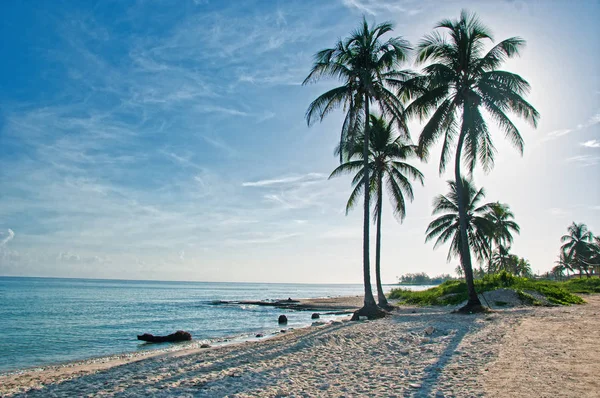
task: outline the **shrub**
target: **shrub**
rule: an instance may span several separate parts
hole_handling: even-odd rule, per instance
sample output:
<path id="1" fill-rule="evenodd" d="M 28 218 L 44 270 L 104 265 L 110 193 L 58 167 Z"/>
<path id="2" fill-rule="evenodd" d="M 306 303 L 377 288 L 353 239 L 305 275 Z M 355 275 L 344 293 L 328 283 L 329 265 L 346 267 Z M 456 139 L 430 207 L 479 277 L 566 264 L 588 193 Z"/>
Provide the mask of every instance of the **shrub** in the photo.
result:
<path id="1" fill-rule="evenodd" d="M 505 271 L 496 274 L 488 275 L 479 280 L 474 280 L 477 293 L 495 290 L 499 288 L 507 288 L 515 290 L 522 300 L 533 305 L 541 305 L 542 303 L 524 290 L 536 291 L 546 297 L 550 303 L 562 305 L 581 304 L 585 302 L 581 297 L 572 294 L 572 292 L 600 292 L 600 278 L 586 279 L 590 282 L 577 282 L 573 280 L 565 282 L 539 281 L 513 275 Z M 399 300 L 401 304 L 426 305 L 456 305 L 468 299 L 468 292 L 466 282 L 457 280 L 447 281 L 436 287 L 421 291 L 413 291 L 405 289 L 394 289 L 389 293 L 389 298 Z"/>

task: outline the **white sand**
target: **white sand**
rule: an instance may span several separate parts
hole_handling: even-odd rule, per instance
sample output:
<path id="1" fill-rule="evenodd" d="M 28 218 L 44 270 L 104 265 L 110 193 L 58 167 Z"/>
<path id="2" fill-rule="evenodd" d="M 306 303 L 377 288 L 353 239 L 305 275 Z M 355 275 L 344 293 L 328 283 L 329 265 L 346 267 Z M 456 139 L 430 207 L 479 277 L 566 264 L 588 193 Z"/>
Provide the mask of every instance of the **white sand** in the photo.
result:
<path id="1" fill-rule="evenodd" d="M 13 394 L 26 391 L 28 397 L 112 396 L 246 397 L 251 396 L 284 397 L 343 396 L 347 397 L 366 396 L 466 397 L 475 396 L 535 396 L 535 383 L 546 386 L 552 381 L 553 396 L 585 397 L 600 390 L 598 383 L 590 375 L 599 375 L 598 362 L 600 351 L 597 341 L 600 322 L 600 297 L 589 297 L 589 305 L 568 307 L 507 309 L 492 314 L 468 316 L 449 314 L 450 308 L 403 308 L 387 319 L 365 322 L 345 322 L 312 327 L 282 334 L 275 338 L 210 349 L 165 353 L 128 363 L 123 359 L 105 363 L 87 364 L 27 372 L 18 376 L 0 377 L 0 394 Z M 549 348 L 570 353 L 559 357 L 565 366 L 558 367 L 535 365 L 553 355 Z M 597 342 L 573 351 L 572 346 L 578 347 L 577 333 L 590 332 Z M 557 380 L 556 371 L 574 372 Z M 571 384 L 581 383 L 581 388 L 573 389 Z M 527 339 L 536 342 L 533 348 Z M 530 357 L 532 347 L 536 354 Z M 433 333 L 427 334 L 431 325 Z"/>

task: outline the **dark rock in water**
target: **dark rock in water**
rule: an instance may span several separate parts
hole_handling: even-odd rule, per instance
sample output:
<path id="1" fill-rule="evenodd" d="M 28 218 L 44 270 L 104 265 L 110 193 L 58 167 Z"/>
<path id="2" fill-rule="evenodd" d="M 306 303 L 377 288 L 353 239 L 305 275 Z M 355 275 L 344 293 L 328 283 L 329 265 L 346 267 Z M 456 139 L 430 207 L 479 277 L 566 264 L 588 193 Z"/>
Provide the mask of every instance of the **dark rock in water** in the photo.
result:
<path id="1" fill-rule="evenodd" d="M 204 344 L 201 344 L 200 348 L 209 348 L 212 347 L 208 344 L 206 343 L 202 343 Z"/>
<path id="2" fill-rule="evenodd" d="M 138 335 L 137 338 L 139 340 L 155 343 L 167 342 L 171 342 L 188 341 L 192 340 L 192 335 L 188 332 L 180 330 L 172 334 L 165 336 L 155 336 L 151 334 L 146 333 L 142 335 Z"/>
<path id="3" fill-rule="evenodd" d="M 260 333 L 258 335 L 257 333 L 255 337 L 257 338 L 264 337 L 264 335 Z"/>
<path id="4" fill-rule="evenodd" d="M 317 313 L 313 313 L 311 316 L 311 319 L 319 319 L 320 317 L 321 316 Z"/>
<path id="5" fill-rule="evenodd" d="M 286 333 L 286 331 L 287 330 L 283 329 L 279 331 L 282 333 Z"/>
<path id="6" fill-rule="evenodd" d="M 284 315 L 280 315 L 278 319 L 278 323 L 280 324 L 284 324 L 287 323 L 288 320 L 286 316 Z"/>

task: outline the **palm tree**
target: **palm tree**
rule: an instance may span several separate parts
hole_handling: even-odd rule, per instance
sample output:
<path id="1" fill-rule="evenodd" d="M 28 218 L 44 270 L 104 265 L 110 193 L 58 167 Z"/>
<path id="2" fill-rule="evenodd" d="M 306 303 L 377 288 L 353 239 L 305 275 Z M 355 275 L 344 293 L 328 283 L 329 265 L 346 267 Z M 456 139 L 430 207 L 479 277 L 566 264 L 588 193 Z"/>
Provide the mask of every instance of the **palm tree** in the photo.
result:
<path id="1" fill-rule="evenodd" d="M 557 265 L 552 268 L 551 272 L 553 276 L 556 280 L 560 281 L 563 279 L 566 269 L 564 266 L 560 265 Z"/>
<path id="2" fill-rule="evenodd" d="M 485 215 L 492 225 L 491 235 L 488 237 L 489 243 L 489 253 L 493 253 L 492 244 L 496 244 L 496 248 L 501 245 L 511 245 L 513 241 L 512 232 L 520 233 L 520 227 L 514 220 L 514 215 L 507 204 L 503 204 L 499 202 L 495 202 L 490 205 L 489 210 Z M 491 256 L 488 263 L 488 271 L 491 264 Z"/>
<path id="3" fill-rule="evenodd" d="M 368 172 L 372 177 L 369 189 L 369 194 L 375 197 L 374 219 L 376 223 L 376 280 L 378 300 L 378 305 L 383 308 L 390 308 L 382 288 L 380 270 L 381 248 L 381 220 L 384 182 L 389 195 L 395 216 L 402 222 L 406 213 L 406 204 L 405 197 L 412 201 L 413 195 L 411 180 L 416 180 L 423 184 L 423 174 L 416 168 L 405 162 L 405 160 L 416 155 L 416 146 L 412 145 L 406 138 L 395 134 L 391 123 L 387 123 L 384 118 L 370 115 L 368 168 Z M 364 140 L 362 134 L 357 136 L 355 140 L 339 148 L 338 151 L 346 151 L 345 156 L 348 160 L 333 171 L 329 178 L 348 173 L 355 173 L 353 180 L 354 188 L 346 205 L 346 214 L 355 205 L 358 197 L 364 193 L 364 185 L 360 184 L 365 173 L 363 154 L 362 148 Z"/>
<path id="4" fill-rule="evenodd" d="M 524 144 L 520 132 L 507 115 L 508 111 L 522 117 L 535 127 L 540 115 L 523 97 L 530 89 L 528 82 L 518 75 L 498 69 L 506 59 L 517 55 L 526 42 L 518 37 L 507 38 L 484 53 L 486 42 L 493 42 L 491 32 L 475 16 L 463 10 L 458 20 L 441 20 L 434 29 L 445 29 L 446 35 L 437 30 L 423 38 L 418 47 L 417 63 L 433 62 L 423 69 L 423 75 L 414 78 L 404 84 L 401 93 L 406 100 L 414 99 L 407 109 L 407 116 L 417 116 L 422 120 L 429 118 L 420 135 L 418 144 L 421 156 L 426 158 L 431 147 L 443 136 L 443 142 L 438 172 L 443 173 L 450 158 L 452 149 L 455 148 L 454 169 L 457 192 L 462 195 L 461 162 L 465 162 L 471 174 L 478 161 L 487 173 L 493 168 L 495 150 L 488 125 L 481 112 L 482 108 L 489 114 L 513 145 L 522 153 Z M 458 199 L 461 242 L 460 255 L 469 291 L 469 301 L 462 311 L 467 312 L 483 310 L 474 288 L 469 242 L 467 213 L 462 196 Z"/>
<path id="5" fill-rule="evenodd" d="M 487 238 L 493 225 L 484 215 L 489 211 L 490 203 L 478 207 L 479 202 L 486 196 L 483 188 L 477 190 L 470 180 L 463 178 L 461 185 L 463 192 L 458 194 L 458 185 L 453 181 L 447 181 L 450 191 L 447 196 L 441 195 L 434 198 L 432 215 L 442 214 L 441 216 L 431 222 L 426 231 L 426 242 L 436 238 L 434 249 L 450 240 L 451 242 L 447 258 L 449 263 L 454 256 L 461 256 L 461 240 L 459 216 L 459 196 L 465 203 L 463 207 L 466 211 L 467 232 L 476 257 L 481 260 L 489 256 Z"/>
<path id="6" fill-rule="evenodd" d="M 572 259 L 568 254 L 563 251 L 560 252 L 559 259 L 555 262 L 556 266 L 552 268 L 552 273 L 556 276 L 558 275 L 562 277 L 565 272 L 568 276 L 569 271 L 573 272 L 573 263 Z"/>
<path id="7" fill-rule="evenodd" d="M 600 237 L 595 235 L 594 240 L 594 241 L 591 245 L 591 252 L 592 252 L 590 260 L 590 264 L 593 269 L 593 271 L 596 275 L 600 275 Z"/>
<path id="8" fill-rule="evenodd" d="M 524 258 L 520 258 L 517 256 L 515 256 L 514 263 L 513 268 L 514 266 L 514 274 L 519 276 L 526 277 L 531 277 L 533 273 L 532 270 L 530 262 Z"/>
<path id="9" fill-rule="evenodd" d="M 493 268 L 492 271 L 495 272 L 505 271 L 507 272 L 514 273 L 514 271 L 511 260 L 511 255 L 509 252 L 510 248 L 506 246 L 500 245 L 493 254 L 491 264 Z M 487 271 L 491 274 L 490 270 Z"/>
<path id="10" fill-rule="evenodd" d="M 564 243 L 561 247 L 562 251 L 572 259 L 573 266 L 579 270 L 581 278 L 583 272 L 585 272 L 588 277 L 590 277 L 588 262 L 585 260 L 589 257 L 592 250 L 591 245 L 593 244 L 594 240 L 593 234 L 589 231 L 586 225 L 582 223 L 578 224 L 574 222 L 568 228 L 568 234 L 562 236 L 560 241 Z"/>
<path id="11" fill-rule="evenodd" d="M 341 81 L 342 85 L 326 92 L 313 101 L 309 106 L 305 116 L 309 125 L 321 119 L 336 108 L 343 107 L 346 112 L 340 138 L 341 147 L 359 131 L 358 126 L 364 123 L 363 146 L 364 169 L 368 171 L 369 126 L 370 104 L 376 105 L 383 116 L 388 116 L 397 123 L 401 133 L 409 136 L 405 120 L 403 105 L 393 91 L 399 88 L 405 80 L 414 75 L 410 72 L 398 70 L 401 63 L 406 61 L 410 47 L 408 42 L 399 37 L 393 37 L 383 42 L 383 36 L 393 30 L 392 23 L 383 23 L 371 28 L 364 17 L 362 26 L 345 39 L 337 42 L 333 48 L 322 50 L 315 55 L 315 63 L 303 84 L 315 82 L 324 77 L 336 78 Z M 365 293 L 364 307 L 357 312 L 356 316 L 361 315 L 374 316 L 379 314 L 371 289 L 369 255 L 369 195 L 364 195 L 363 250 L 363 272 Z M 369 172 L 363 174 L 364 189 L 368 192 L 369 182 Z"/>

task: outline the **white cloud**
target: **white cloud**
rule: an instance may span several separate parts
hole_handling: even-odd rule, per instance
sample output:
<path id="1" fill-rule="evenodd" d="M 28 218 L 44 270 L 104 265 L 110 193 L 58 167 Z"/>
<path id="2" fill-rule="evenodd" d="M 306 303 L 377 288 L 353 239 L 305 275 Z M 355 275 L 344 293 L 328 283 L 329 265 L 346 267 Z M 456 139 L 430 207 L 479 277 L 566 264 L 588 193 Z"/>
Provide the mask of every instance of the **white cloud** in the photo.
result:
<path id="1" fill-rule="evenodd" d="M 598 140 L 589 140 L 580 144 L 582 145 L 582 146 L 590 148 L 600 148 L 600 141 Z"/>

